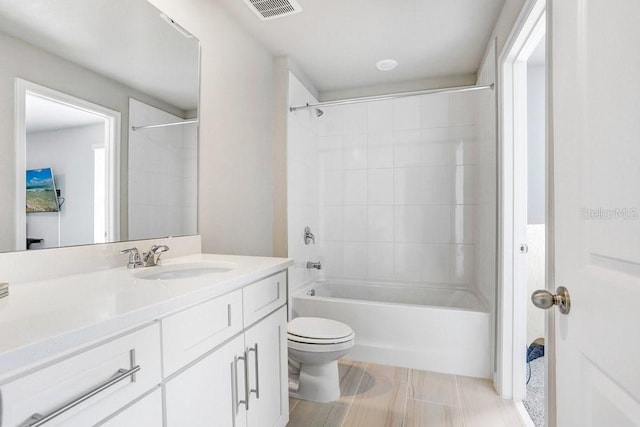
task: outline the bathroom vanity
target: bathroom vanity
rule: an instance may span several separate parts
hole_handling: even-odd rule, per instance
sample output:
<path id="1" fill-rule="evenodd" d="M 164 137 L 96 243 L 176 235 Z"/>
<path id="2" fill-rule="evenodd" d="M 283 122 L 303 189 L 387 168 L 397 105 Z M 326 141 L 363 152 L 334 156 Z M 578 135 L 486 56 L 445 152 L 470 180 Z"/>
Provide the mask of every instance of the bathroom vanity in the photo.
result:
<path id="1" fill-rule="evenodd" d="M 111 426 L 285 426 L 288 420 L 287 347 L 286 340 L 287 314 L 287 269 L 292 263 L 287 259 L 196 254 L 167 260 L 163 266 L 137 269 L 117 268 L 19 284 L 12 288 L 9 297 L 0 301 L 1 340 L 0 345 L 0 423 L 3 427 L 53 425 L 78 426 L 100 425 Z"/>

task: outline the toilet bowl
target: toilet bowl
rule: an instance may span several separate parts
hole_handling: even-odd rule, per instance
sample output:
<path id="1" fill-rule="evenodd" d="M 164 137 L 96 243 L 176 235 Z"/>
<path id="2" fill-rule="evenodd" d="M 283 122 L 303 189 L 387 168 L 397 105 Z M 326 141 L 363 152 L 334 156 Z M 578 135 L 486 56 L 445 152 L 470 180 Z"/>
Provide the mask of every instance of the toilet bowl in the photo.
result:
<path id="1" fill-rule="evenodd" d="M 328 402 L 336 400 L 340 397 L 339 377 L 337 360 L 348 353 L 354 344 L 354 334 L 351 328 L 343 323 L 328 319 L 311 317 L 298 317 L 288 323 L 288 353 L 290 360 L 298 364 L 300 369 L 299 384 L 297 390 L 289 392 L 291 396 L 300 399 L 321 402 Z"/>

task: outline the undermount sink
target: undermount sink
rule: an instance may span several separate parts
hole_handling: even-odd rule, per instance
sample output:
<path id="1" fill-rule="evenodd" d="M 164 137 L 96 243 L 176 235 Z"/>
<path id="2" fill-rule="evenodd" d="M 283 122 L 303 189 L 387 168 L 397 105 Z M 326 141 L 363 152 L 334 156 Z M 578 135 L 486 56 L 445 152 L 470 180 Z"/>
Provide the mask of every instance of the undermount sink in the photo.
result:
<path id="1" fill-rule="evenodd" d="M 212 261 L 210 262 L 197 262 L 145 268 L 145 270 L 135 273 L 133 277 L 146 280 L 172 280 L 189 279 L 214 274 L 224 273 L 232 270 L 237 266 L 234 263 L 218 261 Z"/>

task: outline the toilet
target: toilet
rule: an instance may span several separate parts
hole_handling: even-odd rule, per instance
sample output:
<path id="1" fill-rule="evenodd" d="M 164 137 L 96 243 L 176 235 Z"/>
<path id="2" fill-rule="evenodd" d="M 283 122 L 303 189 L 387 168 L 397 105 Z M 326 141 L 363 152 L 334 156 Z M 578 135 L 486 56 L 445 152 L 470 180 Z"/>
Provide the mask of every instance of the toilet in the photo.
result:
<path id="1" fill-rule="evenodd" d="M 349 326 L 343 323 L 325 318 L 305 317 L 299 317 L 290 321 L 288 325 L 288 358 L 300 367 L 299 385 L 297 391 L 291 391 L 290 395 L 296 398 L 318 402 L 328 402 L 336 400 L 340 397 L 338 366 L 337 360 L 348 353 L 354 344 L 354 332 Z"/>

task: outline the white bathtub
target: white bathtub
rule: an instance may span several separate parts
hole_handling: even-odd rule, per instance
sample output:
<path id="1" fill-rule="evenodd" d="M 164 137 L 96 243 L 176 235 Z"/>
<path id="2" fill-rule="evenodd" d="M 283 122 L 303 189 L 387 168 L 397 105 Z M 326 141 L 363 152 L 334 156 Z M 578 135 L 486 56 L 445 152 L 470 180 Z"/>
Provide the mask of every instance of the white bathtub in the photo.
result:
<path id="1" fill-rule="evenodd" d="M 325 317 L 346 323 L 355 331 L 356 341 L 354 348 L 346 357 L 357 360 L 474 377 L 489 378 L 491 373 L 491 316 L 473 291 L 462 289 L 448 289 L 401 285 L 343 281 L 320 281 L 304 289 L 302 293 L 293 297 L 293 317 L 302 316 Z M 315 295 L 309 295 L 311 288 Z"/>

